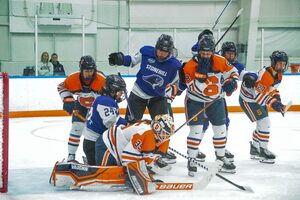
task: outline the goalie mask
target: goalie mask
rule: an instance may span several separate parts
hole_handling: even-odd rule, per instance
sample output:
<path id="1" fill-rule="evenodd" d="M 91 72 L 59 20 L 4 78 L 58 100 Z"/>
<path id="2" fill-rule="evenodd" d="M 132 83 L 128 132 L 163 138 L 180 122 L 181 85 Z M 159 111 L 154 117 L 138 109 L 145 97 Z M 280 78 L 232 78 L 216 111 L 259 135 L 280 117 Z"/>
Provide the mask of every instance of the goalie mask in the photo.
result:
<path id="1" fill-rule="evenodd" d="M 271 65 L 272 67 L 275 71 L 284 73 L 287 69 L 288 65 L 288 57 L 286 53 L 282 51 L 274 51 L 270 57 L 271 61 Z M 285 65 L 283 69 L 279 70 L 275 68 L 278 61 L 282 61 L 285 62 Z"/>
<path id="2" fill-rule="evenodd" d="M 172 117 L 166 114 L 162 115 L 156 115 L 154 119 L 151 124 L 151 127 L 153 131 L 155 134 L 156 140 L 160 141 L 158 142 L 163 142 L 169 139 L 172 134 L 173 136 L 174 132 L 174 125 Z"/>
<path id="3" fill-rule="evenodd" d="M 110 76 L 106 77 L 106 82 L 104 87 L 103 92 L 104 93 L 110 96 L 114 99 L 115 99 L 117 103 L 119 103 L 125 99 L 124 94 L 125 91 L 126 93 L 126 84 L 124 80 L 120 76 L 116 75 L 108 75 Z"/>

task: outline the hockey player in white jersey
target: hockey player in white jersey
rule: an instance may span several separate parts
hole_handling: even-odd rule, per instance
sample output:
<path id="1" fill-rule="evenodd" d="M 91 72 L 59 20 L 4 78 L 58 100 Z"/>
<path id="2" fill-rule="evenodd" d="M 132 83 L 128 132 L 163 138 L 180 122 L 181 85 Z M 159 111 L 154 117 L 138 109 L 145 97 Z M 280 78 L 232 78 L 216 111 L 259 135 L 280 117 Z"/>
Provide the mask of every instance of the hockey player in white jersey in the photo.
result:
<path id="1" fill-rule="evenodd" d="M 285 109 L 285 105 L 282 104 L 280 95 L 277 89 L 282 80 L 282 75 L 287 68 L 288 57 L 286 53 L 282 51 L 274 51 L 270 57 L 271 61 L 271 65 L 267 67 L 262 68 L 257 74 L 253 73 L 248 73 L 243 76 L 243 83 L 241 87 L 240 94 L 239 102 L 241 106 L 245 113 L 252 122 L 256 122 L 256 127 L 252 135 L 252 142 L 250 142 L 250 153 L 251 159 L 259 159 L 260 162 L 273 164 L 276 158 L 275 154 L 268 150 L 269 139 L 270 135 L 270 120 L 268 114 L 268 110 L 267 106 L 272 107 L 276 112 L 281 112 Z"/>
<path id="2" fill-rule="evenodd" d="M 96 158 L 99 158 L 97 147 L 95 150 L 95 145 L 98 145 L 97 139 L 102 136 L 102 133 L 114 124 L 118 125 L 122 124 L 123 126 L 127 124 L 126 120 L 120 117 L 118 104 L 124 99 L 124 92 L 126 89 L 126 84 L 124 80 L 120 76 L 116 75 L 109 75 L 106 79 L 105 85 L 101 93 L 102 95 L 97 97 L 94 102 L 88 114 L 88 116 L 83 132 L 84 138 L 83 145 L 83 149 L 88 161 L 88 164 L 91 165 L 99 164 Z"/>

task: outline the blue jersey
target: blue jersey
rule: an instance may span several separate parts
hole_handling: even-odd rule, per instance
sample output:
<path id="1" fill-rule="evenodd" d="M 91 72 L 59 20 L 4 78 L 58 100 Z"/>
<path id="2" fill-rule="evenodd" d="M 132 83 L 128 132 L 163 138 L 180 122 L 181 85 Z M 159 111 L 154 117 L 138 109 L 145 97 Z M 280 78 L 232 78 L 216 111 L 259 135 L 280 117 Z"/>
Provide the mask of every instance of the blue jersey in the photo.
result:
<path id="1" fill-rule="evenodd" d="M 239 76 L 244 69 L 245 69 L 243 64 L 240 63 L 236 61 L 232 62 L 229 63 L 231 64 L 238 70 Z"/>
<path id="2" fill-rule="evenodd" d="M 91 130 L 96 133 L 101 134 L 106 130 L 113 124 L 115 123 L 118 125 L 122 124 L 126 125 L 127 123 L 124 119 L 119 116 L 119 109 L 118 105 L 114 99 L 109 96 L 103 95 L 97 97 L 94 102 L 93 105 L 90 110 L 89 113 L 86 124 L 87 128 Z"/>
<path id="3" fill-rule="evenodd" d="M 158 61 L 156 57 L 156 51 L 154 47 L 150 46 L 145 46 L 140 49 L 140 69 L 137 74 L 137 78 L 135 84 L 145 93 L 150 96 L 159 96 L 163 97 L 165 94 L 165 90 L 166 86 L 174 81 L 177 75 L 177 70 L 180 68 L 181 64 L 174 56 L 170 56 L 169 58 L 164 61 Z M 132 56 L 126 55 L 124 61 L 124 66 L 128 66 L 132 65 Z"/>

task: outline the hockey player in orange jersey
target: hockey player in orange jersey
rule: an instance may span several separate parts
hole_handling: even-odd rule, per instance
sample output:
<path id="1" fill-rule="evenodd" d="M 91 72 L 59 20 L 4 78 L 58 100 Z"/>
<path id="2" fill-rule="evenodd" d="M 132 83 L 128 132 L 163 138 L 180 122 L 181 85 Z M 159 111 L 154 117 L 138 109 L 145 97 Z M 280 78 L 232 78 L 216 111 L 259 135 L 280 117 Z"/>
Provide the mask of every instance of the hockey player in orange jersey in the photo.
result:
<path id="1" fill-rule="evenodd" d="M 71 115 L 72 115 L 72 127 L 70 133 L 68 144 L 68 161 L 75 160 L 75 155 L 79 145 L 82 132 L 84 125 L 85 117 L 89 108 L 91 107 L 94 100 L 98 94 L 103 88 L 105 83 L 105 77 L 99 73 L 97 73 L 97 68 L 96 64 L 94 60 L 91 56 L 82 56 L 80 60 L 79 65 L 80 71 L 72 74 L 67 77 L 63 82 L 58 85 L 58 91 L 61 98 L 63 102 L 63 109 Z M 75 101 L 75 95 L 77 96 Z"/>
<path id="2" fill-rule="evenodd" d="M 256 122 L 256 127 L 253 133 L 252 138 L 252 142 L 250 142 L 250 153 L 251 159 L 258 159 L 264 163 L 274 163 L 276 158 L 275 154 L 268 150 L 268 146 L 270 134 L 270 119 L 269 119 L 267 106 L 272 107 L 275 111 L 279 112 L 283 112 L 286 106 L 282 104 L 280 95 L 277 89 L 282 80 L 282 74 L 287 68 L 288 57 L 286 53 L 282 51 L 274 51 L 270 57 L 271 61 L 271 65 L 263 68 L 259 70 L 257 74 L 253 73 L 248 73 L 243 76 L 243 81 L 240 92 L 240 96 L 239 101 L 240 105 L 248 117 L 252 122 Z"/>
<path id="3" fill-rule="evenodd" d="M 188 123 L 190 130 L 187 140 L 188 157 L 196 158 L 198 151 L 198 147 L 204 135 L 202 132 L 204 122 L 206 118 L 211 122 L 214 134 L 213 141 L 216 157 L 224 163 L 221 170 L 224 172 L 235 173 L 235 165 L 227 160 L 225 156 L 226 136 L 226 120 L 225 107 L 223 93 L 224 91 L 228 97 L 237 89 L 237 84 L 238 76 L 237 69 L 232 66 L 224 57 L 214 54 L 215 44 L 214 39 L 212 35 L 204 35 L 199 41 L 198 50 L 198 54 L 188 61 L 183 68 L 184 80 L 181 79 L 179 87 L 180 90 L 187 88 L 187 93 L 185 101 L 185 110 L 188 121 L 192 117 L 210 102 L 218 98 L 216 101 L 203 112 Z M 188 162 L 188 167 L 189 175 L 193 176 L 197 169 L 196 165 L 192 162 Z"/>

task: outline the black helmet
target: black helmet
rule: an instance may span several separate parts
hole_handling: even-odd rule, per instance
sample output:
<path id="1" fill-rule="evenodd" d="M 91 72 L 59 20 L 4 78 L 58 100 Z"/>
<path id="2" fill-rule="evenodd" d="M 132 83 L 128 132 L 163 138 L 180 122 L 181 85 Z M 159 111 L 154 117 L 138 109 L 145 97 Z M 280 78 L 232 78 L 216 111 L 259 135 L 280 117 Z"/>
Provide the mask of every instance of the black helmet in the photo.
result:
<path id="1" fill-rule="evenodd" d="M 201 39 L 199 40 L 198 45 L 198 52 L 201 51 L 214 51 L 215 47 L 215 43 L 214 38 L 212 35 L 203 35 Z"/>
<path id="2" fill-rule="evenodd" d="M 113 74 L 108 76 L 107 75 L 105 85 L 103 90 L 105 94 L 109 95 L 110 96 L 118 102 L 118 103 L 124 100 L 124 97 L 120 98 L 117 97 L 117 92 L 122 91 L 126 92 L 126 84 L 123 78 L 122 79 L 119 75 L 115 75 Z"/>
<path id="3" fill-rule="evenodd" d="M 198 41 L 203 37 L 201 36 L 208 35 L 213 35 L 213 32 L 211 30 L 207 29 L 203 30 L 198 36 Z"/>
<path id="4" fill-rule="evenodd" d="M 162 34 L 158 39 L 156 43 L 156 44 L 155 48 L 160 50 L 163 51 L 171 53 L 173 52 L 174 46 L 173 40 L 171 36 L 170 35 Z"/>
<path id="5" fill-rule="evenodd" d="M 82 56 L 79 62 L 79 66 L 81 71 L 85 69 L 87 70 L 91 69 L 95 69 L 95 71 L 97 67 L 95 61 L 91 56 L 87 55 L 88 56 Z"/>
<path id="6" fill-rule="evenodd" d="M 281 71 L 284 72 L 287 70 L 288 57 L 287 55 L 284 51 L 280 51 L 276 50 L 277 51 L 274 51 L 270 57 L 271 61 L 271 66 L 274 68 L 277 61 L 282 61 L 286 62 L 285 68 Z"/>
<path id="7" fill-rule="evenodd" d="M 222 54 L 220 55 L 224 56 L 225 52 L 229 51 L 230 52 L 235 52 L 233 53 L 237 54 L 237 50 L 234 42 L 227 42 L 229 41 L 225 42 L 222 44 L 221 51 Z"/>

